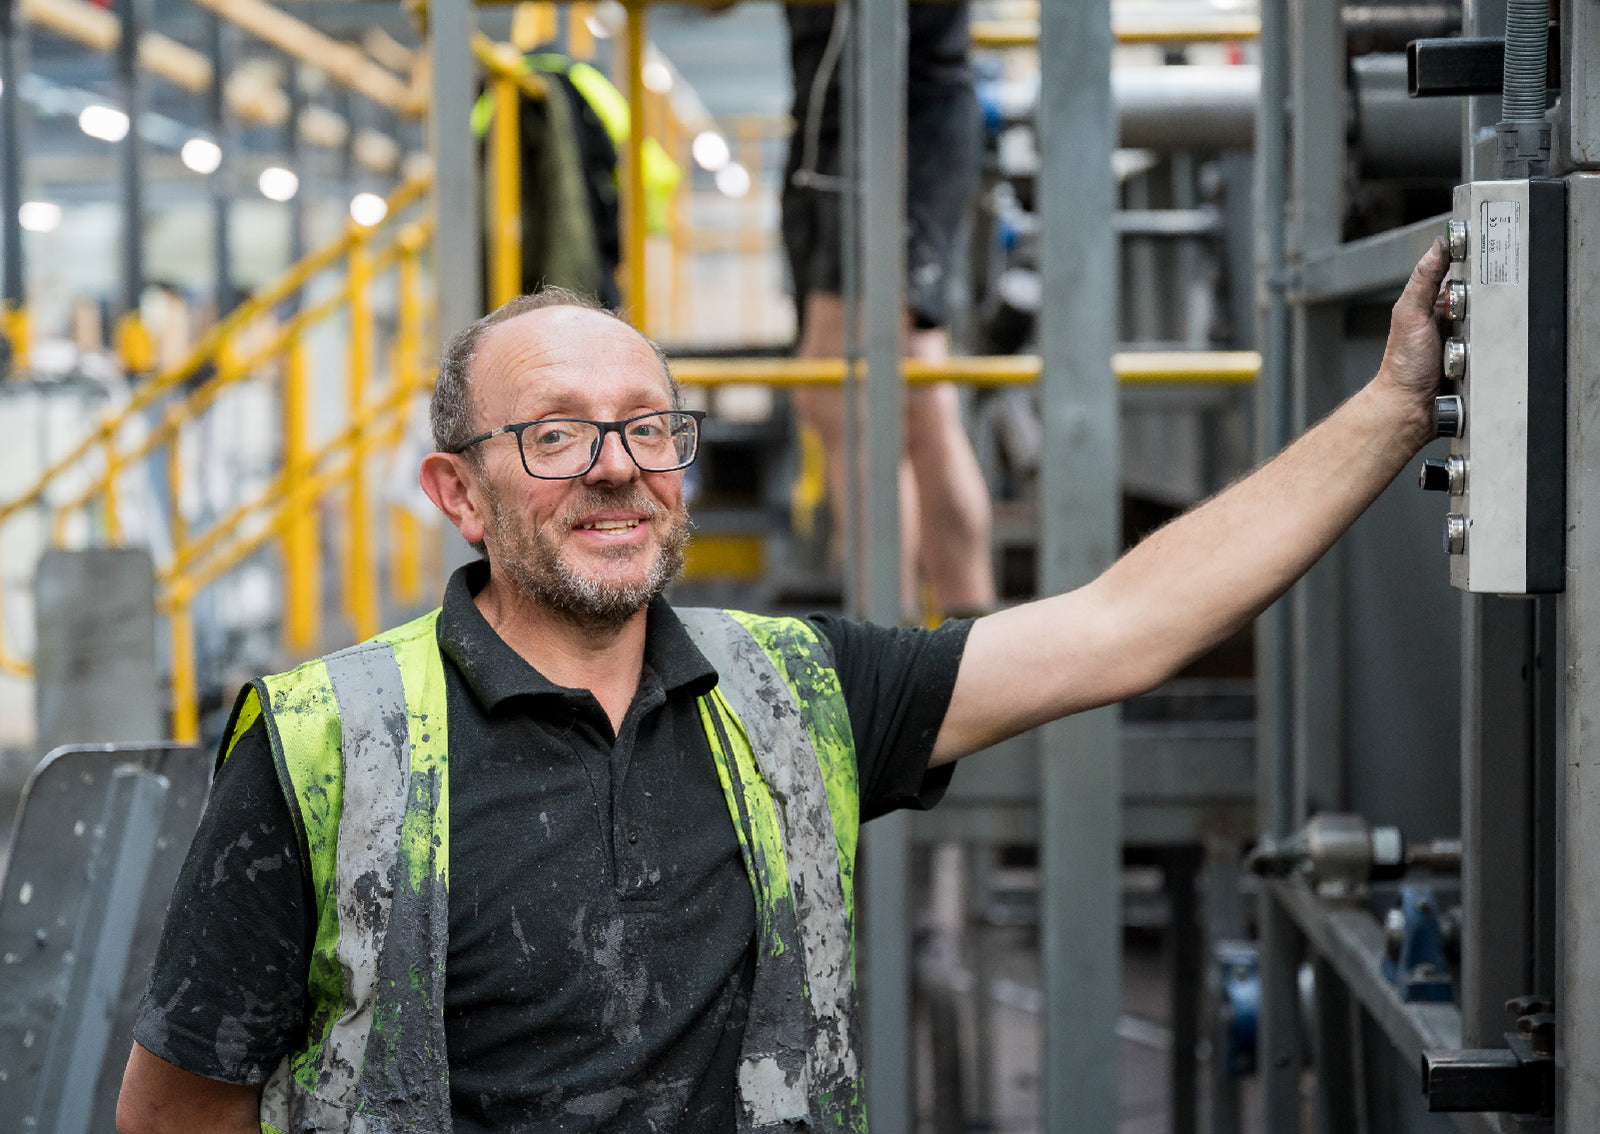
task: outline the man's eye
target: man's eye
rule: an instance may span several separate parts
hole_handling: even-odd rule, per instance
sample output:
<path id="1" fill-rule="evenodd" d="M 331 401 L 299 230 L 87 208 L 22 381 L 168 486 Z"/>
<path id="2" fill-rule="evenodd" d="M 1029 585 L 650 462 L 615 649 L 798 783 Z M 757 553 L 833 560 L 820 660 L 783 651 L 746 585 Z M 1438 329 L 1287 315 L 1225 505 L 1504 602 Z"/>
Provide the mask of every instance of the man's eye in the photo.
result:
<path id="1" fill-rule="evenodd" d="M 546 447 L 555 446 L 568 443 L 574 438 L 571 431 L 562 427 L 550 426 L 541 428 L 534 436 L 535 444 Z"/>

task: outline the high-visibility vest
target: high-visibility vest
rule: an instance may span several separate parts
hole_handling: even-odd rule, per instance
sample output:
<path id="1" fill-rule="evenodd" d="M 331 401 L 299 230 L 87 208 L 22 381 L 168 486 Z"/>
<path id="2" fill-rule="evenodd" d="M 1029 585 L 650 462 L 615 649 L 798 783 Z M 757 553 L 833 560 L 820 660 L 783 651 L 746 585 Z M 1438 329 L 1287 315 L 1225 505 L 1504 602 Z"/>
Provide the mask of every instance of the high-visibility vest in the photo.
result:
<path id="1" fill-rule="evenodd" d="M 250 684 L 236 702 L 222 759 L 251 725 L 264 717 L 282 787 L 306 848 L 317 922 L 307 984 L 310 1009 L 305 1034 L 274 1071 L 262 1093 L 263 1134 L 337 1130 L 379 1134 L 406 1130 L 448 1132 L 451 1118 L 444 996 L 448 935 L 449 835 L 448 726 L 444 672 L 436 639 L 437 610 L 362 644 Z M 859 817 L 858 778 L 849 717 L 829 647 L 809 623 L 716 610 L 686 609 L 677 612 L 720 679 L 698 706 L 757 903 L 756 971 L 739 1065 L 737 1117 L 740 1131 L 865 1131 L 854 976 L 853 872 Z"/>
<path id="2" fill-rule="evenodd" d="M 553 52 L 538 52 L 523 56 L 522 65 L 528 72 L 564 75 L 594 112 L 619 156 L 626 150 L 631 129 L 631 114 L 627 99 L 602 72 L 590 64 Z M 665 234 L 671 230 L 670 201 L 682 179 L 683 171 L 656 138 L 647 136 L 641 142 L 641 159 L 646 201 L 646 220 L 650 233 Z M 494 101 L 491 92 L 484 92 L 475 103 L 470 116 L 470 123 L 476 137 L 485 137 L 494 115 Z"/>

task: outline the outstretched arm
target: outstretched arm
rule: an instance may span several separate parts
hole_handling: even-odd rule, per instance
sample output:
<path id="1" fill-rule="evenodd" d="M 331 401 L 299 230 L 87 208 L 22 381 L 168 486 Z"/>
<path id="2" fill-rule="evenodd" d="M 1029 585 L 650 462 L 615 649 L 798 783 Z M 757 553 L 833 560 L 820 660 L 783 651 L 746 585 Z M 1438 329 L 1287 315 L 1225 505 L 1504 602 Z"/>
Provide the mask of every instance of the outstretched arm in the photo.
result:
<path id="1" fill-rule="evenodd" d="M 1158 530 L 1091 583 L 1071 592 L 983 617 L 971 631 L 931 763 L 947 763 L 1049 720 L 1118 701 L 1155 687 L 1259 614 L 1314 564 L 1433 436 L 1433 402 L 1440 374 L 1440 339 L 1434 320 L 1434 301 L 1449 265 L 1440 241 L 1416 266 L 1393 312 L 1386 352 L 1378 373 L 1367 385 L 1270 462 L 1217 496 Z"/>
<path id="2" fill-rule="evenodd" d="M 194 1075 L 162 1060 L 136 1043 L 133 1047 L 118 1100 L 116 1122 L 120 1134 L 260 1134 L 259 1103 L 261 1087 L 226 1084 Z"/>

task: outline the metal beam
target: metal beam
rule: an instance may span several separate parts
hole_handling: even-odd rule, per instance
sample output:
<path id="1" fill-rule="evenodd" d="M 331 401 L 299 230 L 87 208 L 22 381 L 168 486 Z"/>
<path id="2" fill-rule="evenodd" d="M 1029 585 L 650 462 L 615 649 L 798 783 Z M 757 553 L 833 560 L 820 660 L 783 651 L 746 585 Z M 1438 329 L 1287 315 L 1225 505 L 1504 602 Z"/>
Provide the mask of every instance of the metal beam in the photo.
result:
<path id="1" fill-rule="evenodd" d="M 136 127 L 145 108 L 145 102 L 136 48 L 143 19 L 140 0 L 115 0 L 114 8 L 124 30 L 115 53 L 124 109 L 131 127 L 122 141 L 123 206 L 124 214 L 122 254 L 122 314 L 137 316 L 143 285 L 143 184 L 141 162 L 144 143 Z"/>
<path id="2" fill-rule="evenodd" d="M 478 162 L 474 140 L 467 125 L 476 93 L 474 89 L 476 72 L 471 46 L 474 27 L 473 5 L 466 0 L 438 0 L 429 7 L 429 41 L 432 103 L 429 121 L 429 144 L 435 172 L 434 205 L 435 210 L 434 267 L 437 304 L 437 334 L 441 343 L 482 314 L 481 224 L 479 219 Z"/>
<path id="3" fill-rule="evenodd" d="M 1423 1050 L 1455 1050 L 1461 1047 L 1460 1014 L 1453 1004 L 1405 1004 L 1395 986 L 1383 976 L 1381 965 L 1385 955 L 1384 928 L 1363 908 L 1323 903 L 1300 883 L 1269 880 L 1263 884 L 1274 900 L 1289 914 L 1315 951 L 1328 962 L 1410 1065 L 1419 1069 Z"/>
<path id="4" fill-rule="evenodd" d="M 20 60 L 23 29 L 16 15 L 21 0 L 0 0 L 0 83 L 4 84 L 0 98 L 0 241 L 3 245 L 3 267 L 0 271 L 0 307 L 20 307 L 24 301 L 24 279 L 19 212 L 22 191 L 21 172 L 23 162 L 19 83 L 22 70 Z"/>
<path id="5" fill-rule="evenodd" d="M 1298 266 L 1288 295 L 1291 302 L 1314 303 L 1359 296 L 1401 287 L 1409 277 L 1411 270 L 1436 237 L 1443 234 L 1448 215 L 1442 214 L 1406 226 L 1307 255 Z"/>
<path id="6" fill-rule="evenodd" d="M 1594 711 L 1600 680 L 1600 577 L 1592 554 L 1600 544 L 1600 426 L 1591 410 L 1600 396 L 1600 174 L 1568 177 L 1568 484 L 1567 489 L 1568 545 L 1573 561 L 1559 605 L 1563 625 L 1562 688 L 1562 833 L 1558 862 L 1557 1130 L 1566 1134 L 1595 1129 L 1600 1120 L 1600 908 L 1600 760 L 1600 719 Z"/>
<path id="7" fill-rule="evenodd" d="M 909 34 L 905 0 L 866 0 L 838 10 L 836 19 L 853 18 L 856 24 L 859 164 L 861 343 L 866 370 L 863 436 L 873 439 L 865 446 L 863 612 L 867 619 L 883 625 L 897 624 L 901 609 L 898 473 L 903 447 L 902 329 L 905 307 L 904 193 L 906 173 L 905 77 Z M 911 1054 L 911 947 L 909 830 L 904 811 L 882 817 L 864 832 L 867 978 L 865 1012 L 871 1127 L 882 1134 L 909 1134 L 915 1124 Z"/>
<path id="8" fill-rule="evenodd" d="M 1117 130 L 1111 98 L 1111 14 L 1108 0 L 1041 5 L 1039 110 L 1041 246 L 1051 253 L 1041 261 L 1043 299 L 1039 316 L 1044 454 L 1040 474 L 1040 593 L 1054 594 L 1087 583 L 1112 563 L 1119 549 L 1119 439 L 1116 390 L 1110 364 L 1116 336 L 1117 252 L 1111 221 L 1116 203 L 1110 160 Z M 1042 1129 L 1109 1133 L 1118 1129 L 1119 1101 L 1115 1030 L 1120 996 L 1120 769 L 1116 709 L 1102 709 L 1044 726 L 1040 773 L 1041 952 L 1045 1013 Z"/>

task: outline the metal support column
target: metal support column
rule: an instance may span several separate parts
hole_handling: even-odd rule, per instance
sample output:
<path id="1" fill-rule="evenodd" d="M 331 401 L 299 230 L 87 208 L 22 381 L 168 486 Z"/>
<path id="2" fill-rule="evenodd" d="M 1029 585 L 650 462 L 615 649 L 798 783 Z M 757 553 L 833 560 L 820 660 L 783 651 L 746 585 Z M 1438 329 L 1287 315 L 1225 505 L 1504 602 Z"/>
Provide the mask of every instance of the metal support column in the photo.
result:
<path id="1" fill-rule="evenodd" d="M 1600 546 L 1600 421 L 1594 411 L 1600 403 L 1600 173 L 1568 177 L 1568 298 L 1567 497 L 1569 573 L 1561 603 L 1564 655 L 1560 671 L 1564 676 L 1561 798 L 1563 834 L 1558 854 L 1557 1134 L 1575 1134 L 1600 1128 L 1600 899 L 1600 732 L 1600 716 L 1593 711 L 1600 684 L 1600 575 L 1594 553 Z"/>
<path id="2" fill-rule="evenodd" d="M 3 267 L 0 271 L 0 310 L 16 310 L 24 303 L 24 277 L 20 226 L 22 147 L 19 85 L 21 69 L 19 63 L 22 29 L 19 19 L 21 0 L 0 0 L 0 105 L 0 241 L 3 245 Z"/>
<path id="3" fill-rule="evenodd" d="M 1331 4 L 1294 4 L 1289 25 L 1292 72 L 1290 83 L 1291 128 L 1288 254 L 1291 264 L 1339 246 L 1341 234 L 1345 117 L 1345 43 L 1340 8 Z M 1339 810 L 1344 806 L 1343 743 L 1343 670 L 1342 551 L 1336 544 L 1292 591 L 1294 688 L 1317 693 L 1296 698 L 1294 750 L 1298 771 L 1297 822 L 1316 810 Z M 1298 435 L 1336 406 L 1343 397 L 1342 357 L 1343 302 L 1295 303 L 1291 313 L 1292 402 L 1290 435 Z"/>
<path id="4" fill-rule="evenodd" d="M 1054 594 L 1090 582 L 1114 560 L 1119 547 L 1119 447 L 1117 392 L 1110 365 L 1116 335 L 1117 255 L 1111 220 L 1116 201 L 1110 159 L 1118 132 L 1110 96 L 1111 30 L 1109 0 L 1040 5 L 1041 87 L 1039 105 L 1042 303 L 1039 317 L 1044 444 L 1040 480 L 1040 593 Z M 1050 724 L 1042 730 L 1040 779 L 1041 959 L 1045 1011 L 1042 1130 L 1110 1133 L 1117 1129 L 1119 1108 L 1116 1027 L 1120 996 L 1120 769 L 1117 710 L 1109 707 Z"/>
<path id="5" fill-rule="evenodd" d="M 477 70 L 470 45 L 475 24 L 473 5 L 467 0 L 437 0 L 428 8 L 428 41 L 432 100 L 429 127 L 429 146 L 434 168 L 434 271 L 437 332 L 441 343 L 482 314 L 481 233 L 476 145 L 468 123 L 474 99 Z"/>
<path id="6" fill-rule="evenodd" d="M 225 77 L 231 72 L 230 31 L 219 15 L 207 11 L 204 15 L 212 73 L 212 81 L 207 102 L 208 118 L 211 135 L 221 154 L 219 164 L 210 177 L 209 186 L 213 217 L 214 292 L 217 318 L 222 319 L 232 311 L 237 301 L 232 275 L 231 206 L 234 193 L 234 138 L 230 131 L 225 96 Z"/>
<path id="7" fill-rule="evenodd" d="M 118 77 L 129 128 L 123 142 L 122 161 L 124 217 L 122 256 L 122 314 L 124 318 L 138 315 L 144 280 L 143 247 L 143 209 L 142 142 L 139 127 L 144 108 L 143 80 L 138 63 L 138 43 L 143 27 L 141 0 L 115 0 L 113 8 L 121 23 L 121 33 L 116 52 Z"/>
<path id="8" fill-rule="evenodd" d="M 1287 0 L 1263 0 L 1261 11 L 1261 88 L 1256 147 L 1258 242 L 1260 341 L 1263 360 L 1256 401 L 1258 455 L 1264 459 L 1278 453 L 1289 440 L 1289 324 L 1287 299 L 1286 190 L 1290 61 Z M 1296 1004 L 1299 937 L 1291 918 L 1265 893 L 1259 906 L 1261 990 L 1259 1060 L 1262 1078 L 1262 1127 L 1273 1132 L 1297 1129 L 1299 1113 L 1299 1074 L 1302 1057 Z M 1282 838 L 1292 833 L 1297 821 L 1298 799 L 1293 756 L 1295 690 L 1291 682 L 1290 601 L 1276 602 L 1257 620 L 1258 820 L 1262 836 Z"/>
<path id="9" fill-rule="evenodd" d="M 888 626 L 899 622 L 901 605 L 898 471 L 903 445 L 903 389 L 901 367 L 906 252 L 904 239 L 905 145 L 904 81 L 908 34 L 905 0 L 871 0 L 852 9 L 859 29 L 857 91 L 861 221 L 861 346 L 866 366 L 864 427 L 866 474 L 862 531 L 866 532 L 863 612 L 868 619 Z M 866 981 L 865 1016 L 871 1126 L 879 1134 L 908 1134 L 914 1127 L 910 1030 L 911 1010 L 910 839 L 907 813 L 898 811 L 878 820 L 864 832 Z"/>

